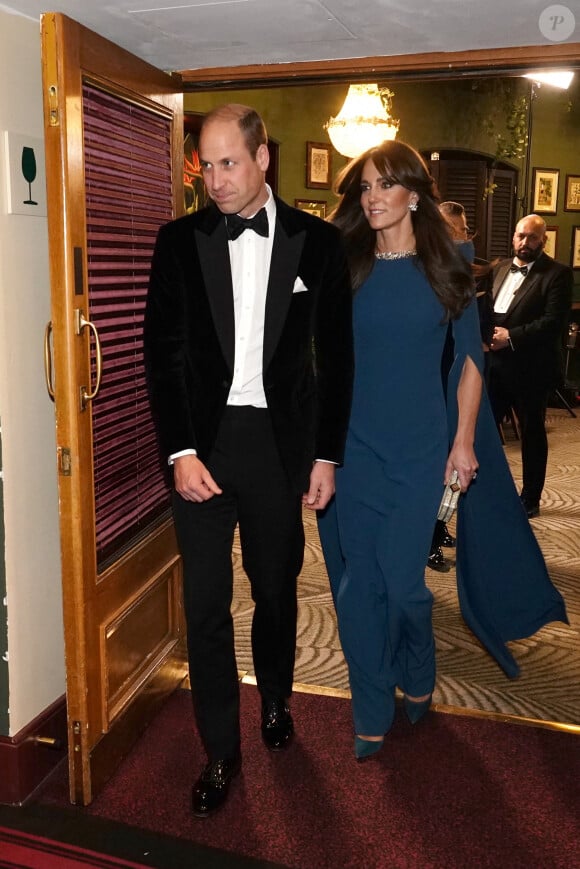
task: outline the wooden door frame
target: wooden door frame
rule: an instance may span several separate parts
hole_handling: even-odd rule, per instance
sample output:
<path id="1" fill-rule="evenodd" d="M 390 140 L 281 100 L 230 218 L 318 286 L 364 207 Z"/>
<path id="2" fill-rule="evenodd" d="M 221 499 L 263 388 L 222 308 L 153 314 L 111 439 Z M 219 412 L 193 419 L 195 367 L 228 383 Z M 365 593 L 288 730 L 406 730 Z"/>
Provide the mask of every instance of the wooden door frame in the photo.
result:
<path id="1" fill-rule="evenodd" d="M 173 214 L 181 213 L 183 200 L 182 173 L 183 151 L 181 111 L 176 109 L 179 86 L 167 75 L 117 46 L 112 54 L 110 42 L 63 15 L 48 12 L 42 16 L 43 74 L 47 164 L 61 169 L 47 173 L 48 216 L 51 233 L 50 271 L 53 336 L 60 336 L 54 359 L 63 600 L 71 802 L 87 804 L 109 776 L 158 708 L 163 698 L 186 673 L 184 650 L 177 640 L 168 641 L 152 664 L 127 687 L 127 701 L 104 715 L 105 693 L 103 674 L 95 671 L 105 640 L 90 630 L 90 587 L 103 605 L 112 609 L 116 604 L 108 599 L 107 579 L 113 568 L 98 574 L 96 554 L 94 504 L 86 500 L 86 480 L 93 470 L 92 426 L 88 409 L 86 420 L 79 420 L 79 384 L 90 389 L 90 338 L 86 329 L 81 338 L 72 328 L 78 309 L 89 319 L 85 197 L 74 194 L 84 187 L 84 159 L 82 119 L 82 82 L 89 80 L 106 90 L 172 118 L 175 130 L 172 140 L 172 161 L 177 173 L 173 185 Z M 137 606 L 131 577 L 153 578 L 146 589 L 170 575 L 168 602 L 172 624 L 181 623 L 177 590 L 180 584 L 180 562 L 171 521 L 167 520 L 116 561 L 128 606 Z M 120 621 L 121 614 L 112 614 L 110 621 Z M 103 74 L 103 57 L 108 68 Z"/>
<path id="2" fill-rule="evenodd" d="M 177 71 L 172 74 L 180 81 L 183 92 L 291 85 L 315 84 L 345 81 L 351 83 L 387 78 L 392 81 L 408 78 L 432 78 L 436 79 L 499 75 L 516 76 L 529 69 L 547 71 L 580 64 L 580 43 L 550 44 L 508 47 L 493 49 L 355 58 L 335 60 L 207 68 Z"/>

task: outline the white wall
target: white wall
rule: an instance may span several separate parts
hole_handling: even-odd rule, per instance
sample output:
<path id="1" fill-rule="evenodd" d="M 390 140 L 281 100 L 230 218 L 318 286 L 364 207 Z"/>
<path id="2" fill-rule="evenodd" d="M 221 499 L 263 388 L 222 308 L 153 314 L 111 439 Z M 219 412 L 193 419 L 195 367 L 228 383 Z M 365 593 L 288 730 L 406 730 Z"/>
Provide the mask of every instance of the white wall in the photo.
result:
<path id="1" fill-rule="evenodd" d="M 54 408 L 46 392 L 43 369 L 43 341 L 45 325 L 50 318 L 50 299 L 46 216 L 7 214 L 6 168 L 4 130 L 43 139 L 43 121 L 40 37 L 39 22 L 0 11 L 0 80 L 5 84 L 0 93 L 0 400 L 4 474 L 8 632 L 10 735 L 14 735 L 65 691 L 65 677 L 61 594 Z"/>

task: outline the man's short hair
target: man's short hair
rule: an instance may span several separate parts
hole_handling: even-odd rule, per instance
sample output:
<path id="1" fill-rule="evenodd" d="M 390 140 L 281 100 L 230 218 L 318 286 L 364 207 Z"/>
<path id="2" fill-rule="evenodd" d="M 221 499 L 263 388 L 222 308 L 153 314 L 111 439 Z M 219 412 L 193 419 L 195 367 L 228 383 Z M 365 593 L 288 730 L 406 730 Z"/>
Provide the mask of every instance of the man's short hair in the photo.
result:
<path id="1" fill-rule="evenodd" d="M 245 142 L 252 159 L 255 159 L 258 148 L 263 144 L 267 144 L 268 140 L 267 131 L 263 120 L 257 111 L 251 107 L 241 104 L 231 103 L 218 106 L 206 115 L 202 123 L 202 127 L 212 120 L 236 120 L 244 136 Z"/>

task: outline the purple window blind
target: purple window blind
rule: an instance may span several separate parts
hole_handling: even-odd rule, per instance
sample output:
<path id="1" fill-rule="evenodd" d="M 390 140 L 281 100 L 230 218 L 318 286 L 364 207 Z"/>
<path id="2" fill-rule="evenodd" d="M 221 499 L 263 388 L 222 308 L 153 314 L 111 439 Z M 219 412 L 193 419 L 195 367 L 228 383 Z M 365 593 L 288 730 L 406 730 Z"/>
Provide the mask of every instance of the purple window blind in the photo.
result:
<path id="1" fill-rule="evenodd" d="M 159 226 L 172 218 L 171 119 L 85 83 L 83 96 L 89 311 L 100 337 L 103 359 L 101 390 L 92 404 L 97 559 L 100 568 L 111 562 L 144 534 L 169 508 L 169 492 L 161 465 L 145 385 L 142 331 L 151 256 Z"/>

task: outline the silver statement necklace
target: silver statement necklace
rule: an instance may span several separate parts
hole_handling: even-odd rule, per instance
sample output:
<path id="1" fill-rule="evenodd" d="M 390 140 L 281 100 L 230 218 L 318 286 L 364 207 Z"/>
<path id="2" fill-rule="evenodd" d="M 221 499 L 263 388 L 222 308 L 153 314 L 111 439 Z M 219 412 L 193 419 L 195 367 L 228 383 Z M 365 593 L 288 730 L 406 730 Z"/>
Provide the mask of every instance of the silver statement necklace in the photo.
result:
<path id="1" fill-rule="evenodd" d="M 375 258 L 381 260 L 396 260 L 408 258 L 416 255 L 417 252 L 414 248 L 413 250 L 393 251 L 383 252 L 375 251 Z"/>

